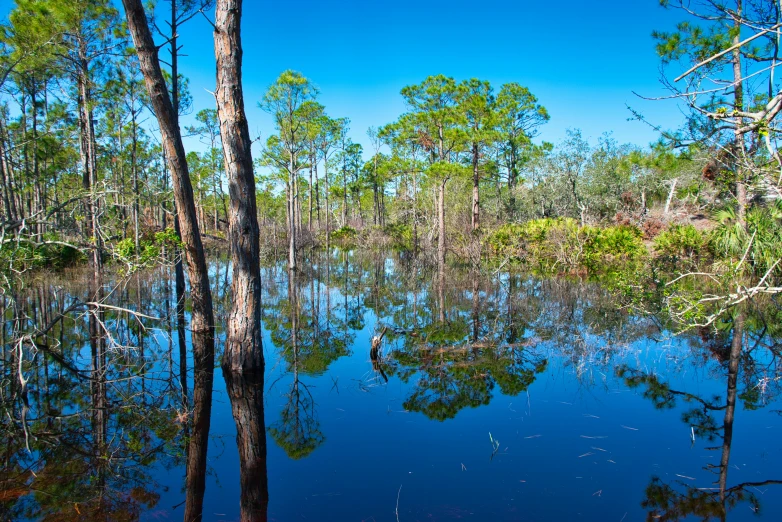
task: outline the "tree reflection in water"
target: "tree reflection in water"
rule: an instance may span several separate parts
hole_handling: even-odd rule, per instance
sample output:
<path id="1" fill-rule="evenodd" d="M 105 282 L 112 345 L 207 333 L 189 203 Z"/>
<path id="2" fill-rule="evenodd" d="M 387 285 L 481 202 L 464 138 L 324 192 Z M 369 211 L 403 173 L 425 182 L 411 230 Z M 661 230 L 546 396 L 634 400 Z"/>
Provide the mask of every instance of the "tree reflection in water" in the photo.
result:
<path id="1" fill-rule="evenodd" d="M 759 409 L 774 402 L 780 386 L 777 364 L 782 311 L 762 315 L 748 309 L 715 332 L 692 330 L 679 337 L 676 358 L 684 364 L 711 369 L 703 382 L 718 380 L 724 392 L 715 397 L 674 389 L 663 372 L 642 372 L 631 356 L 638 345 L 665 335 L 666 318 L 638 316 L 618 306 L 614 295 L 590 283 L 445 267 L 442 272 L 407 254 L 364 254 L 336 251 L 313 253 L 295 274 L 276 262 L 262 268 L 264 333 L 268 336 L 266 375 L 223 375 L 237 431 L 238 471 L 241 487 L 238 510 L 227 517 L 255 520 L 268 519 L 267 437 L 293 459 L 332 455 L 327 439 L 337 447 L 346 440 L 329 417 L 320 422 L 318 402 L 346 401 L 357 390 L 364 407 L 381 411 L 374 421 L 402 431 L 380 395 L 401 400 L 403 409 L 437 421 L 426 429 L 470 423 L 469 410 L 490 404 L 494 398 L 522 395 L 544 375 L 576 381 L 578 387 L 605 386 L 593 376 L 625 361 L 615 374 L 661 410 L 689 404 L 682 419 L 700 441 L 708 440 L 721 457 L 712 468 L 716 480 L 705 489 L 655 476 L 636 491 L 650 520 L 725 519 L 740 505 L 761 511 L 761 486 L 779 483 L 772 479 L 730 484 L 734 425 L 745 421 L 743 410 Z M 186 492 L 192 506 L 214 502 L 208 466 L 200 443 L 231 428 L 190 422 L 211 396 L 211 371 L 181 352 L 176 338 L 176 308 L 171 275 L 166 269 L 118 285 L 107 277 L 107 303 L 166 318 L 165 324 L 136 319 L 122 311 L 105 309 L 101 321 L 106 327 L 106 348 L 92 351 L 89 317 L 74 313 L 23 349 L 22 369 L 28 382 L 26 402 L 17 377 L 18 349 L 12 341 L 17 332 L 50 322 L 70 306 L 72 294 L 86 300 L 89 281 L 36 283 L 23 292 L 0 300 L 3 343 L 0 404 L 5 422 L 1 425 L 0 520 L 131 520 L 167 516 L 181 509 L 183 477 L 189 456 L 191 485 L 206 484 Z M 212 263 L 218 323 L 230 303 L 228 264 L 223 259 Z M 286 476 L 279 466 L 293 466 L 271 452 L 270 477 Z M 382 345 L 373 351 L 369 338 L 385 330 Z M 272 500 L 272 513 L 293 513 Z M 513 458 L 512 452 L 493 463 L 498 469 Z M 394 451 L 395 432 L 389 432 L 388 454 Z M 558 428 L 537 423 L 540 433 Z M 165 480 L 173 474 L 175 486 L 169 491 Z"/>
<path id="2" fill-rule="evenodd" d="M 721 440 L 721 445 L 706 449 L 720 452 L 720 464 L 705 467 L 717 475 L 716 487 L 695 487 L 682 481 L 667 483 L 657 476 L 652 477 L 646 489 L 642 507 L 647 510 L 647 520 L 676 521 L 693 516 L 706 520 L 715 519 L 726 521 L 729 512 L 745 501 L 753 513 L 759 514 L 761 510 L 760 498 L 757 494 L 760 486 L 782 484 L 782 478 L 741 483 L 728 487 L 728 479 L 738 393 L 739 370 L 742 362 L 746 373 L 745 380 L 753 388 L 742 394 L 746 410 L 759 408 L 758 396 L 754 391 L 757 376 L 751 375 L 759 366 L 749 350 L 745 350 L 748 334 L 745 328 L 745 311 L 736 311 L 733 320 L 727 359 L 720 362 L 727 368 L 725 397 L 705 399 L 695 394 L 672 389 L 669 385 L 656 376 L 623 366 L 617 368 L 616 372 L 630 388 L 644 387 L 643 396 L 652 401 L 657 409 L 669 409 L 675 407 L 677 398 L 697 405 L 682 414 L 682 420 L 692 427 L 693 435 L 710 441 Z M 712 339 L 708 346 L 719 356 L 726 351 Z M 724 412 L 721 425 L 716 418 L 717 412 Z"/>
<path id="3" fill-rule="evenodd" d="M 78 280 L 72 283 L 39 285 L 21 294 L 3 296 L 1 307 L 3 321 L 2 392 L 1 405 L 6 422 L 2 423 L 2 470 L 0 474 L 0 520 L 138 520 L 143 513 L 156 510 L 162 489 L 154 480 L 154 466 L 177 467 L 183 464 L 181 392 L 171 367 L 166 367 L 163 343 L 142 321 L 146 321 L 129 313 L 108 308 L 90 319 L 81 314 L 65 314 L 75 297 L 86 291 L 88 296 L 96 292 L 91 280 L 85 286 Z M 151 298 L 165 294 L 164 278 L 157 275 L 115 291 L 124 304 L 149 315 L 161 312 Z M 16 374 L 20 368 L 28 384 L 27 397 L 23 397 Z M 90 356 L 83 360 L 82 349 Z M 23 332 L 33 332 L 26 339 Z"/>
<path id="4" fill-rule="evenodd" d="M 240 473 L 240 514 L 242 522 L 263 522 L 267 520 L 268 503 L 267 452 L 263 397 L 264 381 L 263 372 L 235 373 L 224 369 L 223 373 L 237 431 L 236 442 L 239 455 Z"/>

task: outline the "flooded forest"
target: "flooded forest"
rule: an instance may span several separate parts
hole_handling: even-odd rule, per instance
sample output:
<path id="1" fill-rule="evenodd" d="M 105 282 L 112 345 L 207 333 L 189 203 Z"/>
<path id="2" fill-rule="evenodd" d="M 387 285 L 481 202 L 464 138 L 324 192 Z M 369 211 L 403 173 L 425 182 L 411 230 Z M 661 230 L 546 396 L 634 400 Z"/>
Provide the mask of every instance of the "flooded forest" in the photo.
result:
<path id="1" fill-rule="evenodd" d="M 782 8 L 776 0 L 664 1 L 659 8 L 680 21 L 650 36 L 666 95 L 651 101 L 676 104 L 681 119 L 671 131 L 628 106 L 631 118 L 654 129 L 656 141 L 647 147 L 568 128 L 557 143 L 546 141 L 547 96 L 515 80 L 502 83 L 436 73 L 397 89 L 405 112 L 368 129 L 356 129 L 348 117 L 329 115 L 316 81 L 293 69 L 263 77 L 248 61 L 264 59 L 254 46 L 256 25 L 273 24 L 243 0 L 15 0 L 0 25 L 0 521 L 447 521 L 770 521 L 782 519 L 782 169 L 776 125 L 782 102 L 777 74 Z M 181 61 L 209 35 L 214 54 L 192 71 Z M 190 87 L 209 73 L 208 105 Z M 272 132 L 255 130 L 253 107 L 264 113 Z"/>

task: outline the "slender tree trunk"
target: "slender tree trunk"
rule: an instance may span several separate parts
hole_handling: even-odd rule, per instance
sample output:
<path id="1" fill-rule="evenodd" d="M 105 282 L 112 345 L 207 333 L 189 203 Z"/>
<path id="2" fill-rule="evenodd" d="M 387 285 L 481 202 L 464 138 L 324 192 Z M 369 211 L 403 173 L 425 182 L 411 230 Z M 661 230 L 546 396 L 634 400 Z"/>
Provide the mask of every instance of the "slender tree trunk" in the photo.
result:
<path id="1" fill-rule="evenodd" d="M 438 264 L 440 273 L 442 274 L 445 266 L 446 244 L 445 232 L 446 228 L 445 223 L 445 195 L 446 185 L 448 178 L 446 175 L 438 186 L 437 201 L 439 230 L 438 233 Z M 442 124 L 438 126 L 439 142 L 439 157 L 441 162 L 446 161 L 446 155 L 444 147 L 444 137 Z"/>
<path id="2" fill-rule="evenodd" d="M 342 226 L 347 226 L 347 219 L 348 214 L 347 209 L 348 198 L 347 187 L 347 175 L 346 164 L 343 159 L 343 199 L 342 222 Z"/>
<path id="3" fill-rule="evenodd" d="M 518 171 L 515 147 L 515 145 L 511 145 L 510 155 L 509 159 L 510 159 L 508 177 L 509 200 L 508 207 L 509 205 L 508 212 L 510 219 L 515 219 L 516 208 L 515 189 L 518 175 Z"/>
<path id="4" fill-rule="evenodd" d="M 313 193 L 314 195 L 313 184 L 313 173 L 314 155 L 310 155 L 309 181 L 309 194 L 308 203 L 309 209 L 308 230 L 311 235 L 312 233 L 312 228 L 314 205 L 314 200 Z"/>
<path id="5" fill-rule="evenodd" d="M 330 237 L 330 214 L 329 191 L 328 162 L 324 155 L 324 183 L 325 205 L 325 222 L 327 234 L 327 244 L 329 243 Z"/>
<path id="6" fill-rule="evenodd" d="M 472 146 L 472 157 L 473 179 L 472 202 L 472 231 L 476 232 L 480 224 L 479 187 L 479 149 L 478 144 L 474 142 Z"/>
<path id="7" fill-rule="evenodd" d="M 678 178 L 674 178 L 671 182 L 671 184 L 669 192 L 664 209 L 664 215 L 668 215 L 670 207 L 671 202 L 675 193 L 675 188 L 678 182 Z M 644 199 L 644 209 L 645 207 L 645 197 Z"/>
<path id="8" fill-rule="evenodd" d="M 743 163 L 745 156 L 744 138 L 740 130 L 742 126 L 742 119 L 739 115 L 735 117 L 734 155 L 736 182 L 736 195 L 738 210 L 738 222 L 743 228 L 747 229 L 746 217 L 748 202 L 747 188 Z M 734 17 L 734 33 L 733 44 L 736 48 L 732 53 L 732 61 L 734 81 L 734 110 L 743 112 L 743 93 L 741 51 L 739 44 L 741 37 L 740 33 L 742 9 L 742 0 L 736 0 L 736 13 Z"/>
<path id="9" fill-rule="evenodd" d="M 132 134 L 131 143 L 131 165 L 133 188 L 133 214 L 134 228 L 135 250 L 136 256 L 141 255 L 140 248 L 139 217 L 139 184 L 137 158 L 137 147 L 138 141 L 136 123 L 136 117 L 135 108 L 131 108 L 131 115 Z"/>
<path id="10" fill-rule="evenodd" d="M 413 196 L 413 209 L 412 207 L 413 214 L 412 218 L 413 220 L 413 247 L 415 252 L 419 251 L 418 250 L 418 233 L 417 210 L 417 174 L 415 169 L 413 169 L 412 174 Z"/>
<path id="11" fill-rule="evenodd" d="M 294 187 L 294 196 L 295 212 L 296 222 L 295 220 L 296 227 L 296 231 L 297 237 L 301 238 L 302 230 L 301 216 L 302 210 L 301 200 L 299 186 L 299 178 L 298 173 L 294 177 L 293 185 Z"/>
<path id="12" fill-rule="evenodd" d="M 438 220 L 438 263 L 441 271 L 445 264 L 446 246 L 445 235 L 446 231 L 445 220 L 445 191 L 447 180 L 447 178 L 441 181 L 438 186 L 437 200 Z"/>
<path id="13" fill-rule="evenodd" d="M 295 192 L 294 175 L 295 177 L 295 165 L 293 156 L 291 153 L 289 160 L 288 199 L 288 240 L 289 244 L 288 249 L 288 268 L 295 271 L 297 267 L 296 262 L 296 215 Z"/>
<path id="14" fill-rule="evenodd" d="M 10 162 L 7 157 L 6 140 L 7 133 L 4 120 L 0 120 L 0 165 L 3 177 L 3 199 L 6 219 L 10 221 L 16 221 L 18 218 L 16 206 L 16 200 L 14 187 L 12 181 L 13 177 L 11 169 Z"/>
<path id="15" fill-rule="evenodd" d="M 177 247 L 175 261 L 175 284 L 178 342 L 181 353 L 187 353 L 185 319 L 186 298 L 185 294 L 186 288 L 184 270 L 183 254 Z M 171 12 L 170 20 L 171 38 L 170 46 L 171 62 L 171 100 L 174 120 L 178 131 L 179 127 L 178 119 L 179 115 L 178 68 L 178 4 L 176 0 L 170 0 Z M 174 230 L 181 242 L 183 239 L 179 216 L 177 198 L 174 197 Z M 201 509 L 200 505 L 193 508 L 200 515 Z M 194 481 L 194 486 L 199 487 L 200 481 Z M 164 146 L 164 158 L 167 159 L 166 151 Z M 188 452 L 188 458 L 192 452 Z M 174 183 L 172 174 L 172 185 Z M 185 399 L 187 395 L 185 390 Z M 195 464 L 199 466 L 200 462 Z"/>
<path id="16" fill-rule="evenodd" d="M 315 193 L 315 198 L 317 221 L 317 225 L 319 232 L 321 229 L 321 213 L 320 198 L 319 179 L 317 169 L 317 163 L 315 163 L 314 171 Z"/>
<path id="17" fill-rule="evenodd" d="M 233 276 L 232 281 L 232 305 L 227 324 L 226 347 L 222 365 L 226 371 L 241 372 L 257 372 L 262 378 L 264 365 L 261 340 L 260 317 L 261 303 L 259 229 L 257 217 L 256 192 L 251 152 L 251 143 L 244 105 L 242 86 L 242 53 L 240 28 L 242 8 L 242 0 L 217 0 L 214 37 L 217 66 L 217 83 L 216 98 L 231 202 L 229 218 L 229 236 L 232 247 Z"/>
<path id="18" fill-rule="evenodd" d="M 184 519 L 188 522 L 201 520 L 203 499 L 205 487 L 205 475 L 196 473 L 198 469 L 205 469 L 211 410 L 211 389 L 214 365 L 214 321 L 211 292 L 203 247 L 197 221 L 192 187 L 178 123 L 178 115 L 172 102 L 175 92 L 169 96 L 143 6 L 140 0 L 123 0 L 129 29 L 138 54 L 140 66 L 154 111 L 160 127 L 162 140 L 171 170 L 174 195 L 186 262 L 190 278 L 190 292 L 192 303 L 191 325 L 195 374 L 194 399 L 200 402 L 193 415 L 193 431 L 188 452 L 187 499 Z"/>

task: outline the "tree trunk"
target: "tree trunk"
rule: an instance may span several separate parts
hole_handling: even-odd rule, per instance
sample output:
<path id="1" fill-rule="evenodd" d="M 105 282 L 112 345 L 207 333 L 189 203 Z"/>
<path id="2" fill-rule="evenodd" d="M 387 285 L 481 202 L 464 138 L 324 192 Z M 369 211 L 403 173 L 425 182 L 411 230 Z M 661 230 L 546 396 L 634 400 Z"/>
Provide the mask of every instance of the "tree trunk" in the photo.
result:
<path id="1" fill-rule="evenodd" d="M 133 198 L 133 205 L 134 235 L 135 243 L 135 252 L 136 256 L 140 256 L 139 211 L 139 185 L 137 159 L 137 147 L 138 141 L 136 123 L 136 114 L 134 106 L 131 110 L 132 137 L 131 154 L 131 163 L 134 200 Z"/>
<path id="2" fill-rule="evenodd" d="M 472 150 L 473 183 L 472 200 L 472 230 L 475 234 L 478 228 L 480 223 L 479 180 L 480 182 L 479 173 L 479 148 L 477 143 L 473 143 Z"/>
<path id="3" fill-rule="evenodd" d="M 319 179 L 317 169 L 317 163 L 315 163 L 314 171 L 315 193 L 315 203 L 316 207 L 317 223 L 318 231 L 322 230 L 321 219 L 320 191 L 319 186 Z"/>
<path id="4" fill-rule="evenodd" d="M 162 141 L 170 167 L 176 208 L 190 281 L 190 293 L 192 301 L 191 325 L 195 374 L 194 400 L 201 402 L 193 414 L 193 434 L 188 451 L 187 500 L 184 519 L 189 522 L 201 520 L 205 482 L 205 475 L 193 471 L 205 467 L 211 409 L 211 388 L 214 364 L 214 319 L 211 293 L 203 247 L 197 221 L 192 187 L 178 123 L 178 116 L 168 92 L 141 0 L 123 0 L 129 29 L 138 53 L 140 67 L 160 129 Z M 203 392 L 203 397 L 199 396 L 198 390 Z"/>
<path id="5" fill-rule="evenodd" d="M 746 181 L 742 163 L 745 157 L 744 137 L 740 130 L 743 125 L 741 116 L 736 116 L 735 120 L 734 149 L 735 172 L 736 178 L 736 196 L 738 209 L 737 214 L 739 224 L 746 230 L 747 226 L 746 217 L 748 202 Z M 743 93 L 741 51 L 739 46 L 740 38 L 742 7 L 742 0 L 736 0 L 736 13 L 734 17 L 734 33 L 733 44 L 736 48 L 732 53 L 732 61 L 734 81 L 734 111 L 743 111 Z"/>
<path id="6" fill-rule="evenodd" d="M 445 193 L 447 178 L 441 181 L 438 188 L 438 202 L 437 206 L 438 212 L 438 223 L 439 227 L 438 236 L 438 264 L 442 272 L 445 265 L 445 255 L 446 249 L 445 232 L 446 228 L 445 223 Z"/>
<path id="7" fill-rule="evenodd" d="M 260 319 L 261 302 L 259 228 L 257 217 L 256 191 L 251 152 L 251 143 L 244 105 L 242 87 L 241 0 L 217 0 L 214 36 L 217 67 L 217 89 L 215 93 L 231 202 L 229 217 L 229 238 L 232 248 L 233 277 L 232 282 L 232 305 L 227 324 L 225 353 L 222 364 L 226 371 L 241 372 L 254 371 L 262 376 L 264 363 L 261 340 Z"/>
<path id="8" fill-rule="evenodd" d="M 314 203 L 313 193 L 314 195 L 313 186 L 313 173 L 314 155 L 311 155 L 310 159 L 309 178 L 309 198 L 308 204 L 309 208 L 308 225 L 308 230 L 311 236 L 312 232 L 313 213 L 314 207 L 313 205 Z"/>
<path id="9" fill-rule="evenodd" d="M 297 268 L 296 263 L 296 221 L 295 188 L 294 184 L 295 166 L 292 153 L 289 160 L 288 198 L 288 240 L 289 244 L 288 253 L 289 261 L 288 263 L 289 269 L 294 270 Z"/>
<path id="10" fill-rule="evenodd" d="M 347 173 L 345 161 L 343 159 L 343 201 L 342 222 L 342 226 L 347 226 L 347 204 L 348 200 L 347 193 Z"/>
<path id="11" fill-rule="evenodd" d="M 671 184 L 668 197 L 667 198 L 664 210 L 664 215 L 668 215 L 671 203 L 675 192 L 675 188 L 677 184 L 678 178 L 674 178 L 671 182 Z M 644 209 L 645 207 L 645 197 L 644 199 Z"/>
<path id="12" fill-rule="evenodd" d="M 328 160 L 324 158 L 324 185 L 325 223 L 327 234 L 327 245 L 330 239 L 330 207 L 329 194 L 330 186 L 329 188 L 328 165 Z"/>

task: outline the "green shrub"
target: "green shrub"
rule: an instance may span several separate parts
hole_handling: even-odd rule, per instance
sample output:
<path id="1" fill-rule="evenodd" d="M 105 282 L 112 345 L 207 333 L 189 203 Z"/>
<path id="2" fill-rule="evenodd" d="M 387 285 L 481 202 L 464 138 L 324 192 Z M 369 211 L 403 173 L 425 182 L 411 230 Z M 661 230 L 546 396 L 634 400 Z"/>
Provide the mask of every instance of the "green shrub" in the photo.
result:
<path id="1" fill-rule="evenodd" d="M 413 249 L 413 228 L 409 225 L 398 223 L 393 223 L 385 226 L 383 231 L 385 235 L 391 238 L 394 247 L 402 249 Z"/>
<path id="2" fill-rule="evenodd" d="M 522 224 L 509 224 L 501 226 L 487 238 L 487 243 L 492 253 L 498 257 L 514 259 L 546 270 L 571 269 L 586 266 L 598 268 L 600 263 L 616 260 L 637 260 L 647 253 L 641 237 L 641 232 L 636 227 L 622 226 L 599 228 L 588 226 L 579 226 L 578 221 L 570 218 L 532 220 Z"/>
<path id="3" fill-rule="evenodd" d="M 114 246 L 113 250 L 113 254 L 116 259 L 129 267 L 131 270 L 156 264 L 162 253 L 163 247 L 172 248 L 181 246 L 181 242 L 174 229 L 168 229 L 140 239 L 139 244 L 139 252 L 136 251 L 134 238 L 126 238 L 117 242 Z"/>
<path id="4" fill-rule="evenodd" d="M 767 207 L 754 207 L 746 213 L 746 230 L 739 222 L 735 209 L 727 208 L 718 212 L 715 217 L 719 224 L 711 233 L 710 243 L 719 264 L 731 269 L 738 268 L 740 263 L 742 272 L 753 272 L 758 275 L 765 274 L 782 256 L 782 199 Z M 782 271 L 778 265 L 777 270 Z"/>
<path id="5" fill-rule="evenodd" d="M 666 230 L 659 234 L 654 241 L 654 250 L 656 256 L 666 261 L 673 262 L 687 261 L 691 263 L 695 263 L 700 259 L 707 244 L 707 238 L 692 225 L 672 225 Z"/>
<path id="6" fill-rule="evenodd" d="M 638 227 L 621 225 L 603 228 L 591 228 L 588 232 L 588 238 L 586 248 L 586 255 L 589 261 L 634 260 L 641 258 L 646 254 L 646 249 L 642 240 L 642 234 Z"/>
<path id="7" fill-rule="evenodd" d="M 348 246 L 355 245 L 356 241 L 358 237 L 358 231 L 349 226 L 344 226 L 336 230 L 331 233 L 331 240 L 344 246 Z"/>

